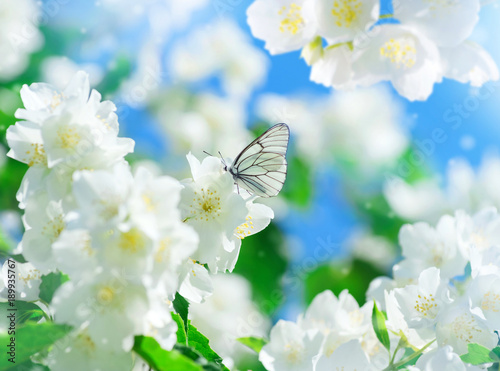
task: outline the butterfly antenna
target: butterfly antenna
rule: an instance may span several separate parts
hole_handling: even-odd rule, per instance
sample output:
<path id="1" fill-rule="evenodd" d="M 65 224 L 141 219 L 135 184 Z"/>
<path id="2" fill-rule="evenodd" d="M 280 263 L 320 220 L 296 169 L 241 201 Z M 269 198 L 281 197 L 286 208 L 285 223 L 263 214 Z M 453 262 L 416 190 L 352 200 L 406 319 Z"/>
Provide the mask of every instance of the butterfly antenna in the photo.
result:
<path id="1" fill-rule="evenodd" d="M 227 165 L 220 151 L 218 151 L 219 154 L 221 158 L 222 163 L 223 161 L 224 166 L 228 166 Z"/>
<path id="2" fill-rule="evenodd" d="M 213 156 L 211 154 L 205 151 L 202 152 L 206 154 L 208 154 L 206 155 Z"/>

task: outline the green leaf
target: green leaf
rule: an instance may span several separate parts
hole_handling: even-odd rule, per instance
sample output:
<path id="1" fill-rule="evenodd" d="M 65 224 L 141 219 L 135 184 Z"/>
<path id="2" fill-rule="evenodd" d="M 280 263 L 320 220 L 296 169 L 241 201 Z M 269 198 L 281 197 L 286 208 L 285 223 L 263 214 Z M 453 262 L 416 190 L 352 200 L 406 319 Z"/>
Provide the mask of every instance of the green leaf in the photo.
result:
<path id="1" fill-rule="evenodd" d="M 474 365 L 478 365 L 486 363 L 499 362 L 500 360 L 499 356 L 500 352 L 500 348 L 498 347 L 491 350 L 477 343 L 468 344 L 468 353 L 464 354 L 465 355 L 460 356 L 463 362 L 468 363 Z"/>
<path id="2" fill-rule="evenodd" d="M 65 282 L 69 280 L 68 276 L 60 272 L 55 273 L 51 273 L 47 275 L 42 276 L 42 282 L 40 285 L 40 293 L 39 297 L 47 303 L 50 303 L 56 290 Z"/>
<path id="3" fill-rule="evenodd" d="M 15 301 L 11 302 L 4 302 L 0 303 L 0 313 L 7 313 L 11 312 L 7 309 L 16 309 L 16 321 L 17 327 L 27 322 L 37 322 L 44 317 L 44 313 L 42 309 L 37 305 L 33 303 L 29 302 L 21 301 Z"/>
<path id="4" fill-rule="evenodd" d="M 266 339 L 254 337 L 244 337 L 240 338 L 235 339 L 242 344 L 248 347 L 257 353 L 259 353 L 263 346 L 267 344 L 268 342 Z"/>
<path id="5" fill-rule="evenodd" d="M 209 344 L 209 339 L 199 332 L 196 327 L 189 323 L 188 336 L 188 345 L 193 348 L 201 354 L 207 361 L 212 362 L 219 366 L 223 370 L 228 370 L 222 363 L 223 359 L 216 352 L 212 350 Z"/>
<path id="6" fill-rule="evenodd" d="M 500 347 L 498 346 L 494 348 L 493 348 L 490 355 L 492 359 L 496 359 L 497 363 L 500 359 Z"/>
<path id="7" fill-rule="evenodd" d="M 187 335 L 184 327 L 184 323 L 180 315 L 172 312 L 171 315 L 173 319 L 176 323 L 178 328 L 176 333 L 177 335 L 177 343 L 187 345 Z"/>
<path id="8" fill-rule="evenodd" d="M 197 364 L 192 360 L 176 350 L 169 351 L 163 350 L 154 338 L 142 336 L 136 336 L 133 349 L 141 358 L 145 360 L 152 369 L 156 371 L 201 371 L 203 370 L 202 366 Z"/>
<path id="9" fill-rule="evenodd" d="M 24 362 L 29 360 L 29 357 L 36 353 L 43 351 L 55 342 L 65 336 L 71 331 L 71 327 L 66 325 L 62 325 L 46 322 L 47 323 L 36 324 L 28 322 L 23 326 L 16 329 L 14 334 L 5 333 L 0 335 L 0 344 L 7 345 L 7 349 L 9 349 L 9 344 L 15 344 L 15 360 L 16 364 L 21 364 Z M 7 357 L 3 356 L 0 359 L 0 370 L 5 370 L 12 366 Z"/>
<path id="10" fill-rule="evenodd" d="M 189 302 L 181 295 L 180 295 L 177 291 L 174 299 L 173 304 L 174 309 L 176 312 L 181 318 L 184 324 L 184 329 L 186 334 L 188 334 L 188 316 Z"/>
<path id="11" fill-rule="evenodd" d="M 32 362 L 33 361 L 29 360 L 21 364 L 17 364 L 13 367 L 8 370 L 17 371 L 50 371 L 50 370 L 47 366 Z"/>
<path id="12" fill-rule="evenodd" d="M 313 182 L 313 175 L 311 172 L 311 168 L 307 162 L 296 156 L 289 156 L 287 168 L 287 178 L 280 194 L 282 196 L 295 205 L 302 207 L 307 207 L 310 203 L 312 198 Z"/>
<path id="13" fill-rule="evenodd" d="M 388 331 L 385 323 L 386 319 L 384 315 L 377 307 L 375 300 L 374 303 L 372 317 L 372 324 L 375 332 L 378 339 L 390 353 L 390 341 Z"/>
<path id="14" fill-rule="evenodd" d="M 322 265 L 309 273 L 305 277 L 305 288 L 306 302 L 310 303 L 317 294 L 326 290 L 331 290 L 337 297 L 344 289 L 348 289 L 349 293 L 357 300 L 358 304 L 363 305 L 366 299 L 366 292 L 371 281 L 375 278 L 384 275 L 383 271 L 366 261 L 356 258 L 351 261 L 338 261 Z"/>
<path id="15" fill-rule="evenodd" d="M 285 296 L 283 289 L 283 276 L 286 271 L 288 264 L 283 252 L 286 251 L 285 240 L 283 234 L 275 223 L 271 223 L 267 228 L 257 234 L 244 238 L 237 264 L 233 272 L 243 276 L 251 283 L 252 287 L 253 298 L 263 313 L 268 314 L 273 314 L 283 301 Z"/>

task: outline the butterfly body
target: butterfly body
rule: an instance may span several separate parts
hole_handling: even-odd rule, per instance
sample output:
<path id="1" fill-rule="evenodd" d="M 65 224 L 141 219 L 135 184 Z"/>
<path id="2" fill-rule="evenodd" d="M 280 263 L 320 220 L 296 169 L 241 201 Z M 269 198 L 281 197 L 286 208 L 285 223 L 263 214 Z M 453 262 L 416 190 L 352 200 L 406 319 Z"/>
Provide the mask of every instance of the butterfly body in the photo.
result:
<path id="1" fill-rule="evenodd" d="M 281 190 L 285 181 L 287 168 L 286 155 L 289 139 L 289 129 L 286 124 L 282 123 L 273 126 L 253 141 L 239 153 L 229 168 L 224 163 L 224 170 L 228 171 L 232 176 L 237 186 L 242 188 L 253 194 L 262 197 L 269 197 L 276 196 Z"/>

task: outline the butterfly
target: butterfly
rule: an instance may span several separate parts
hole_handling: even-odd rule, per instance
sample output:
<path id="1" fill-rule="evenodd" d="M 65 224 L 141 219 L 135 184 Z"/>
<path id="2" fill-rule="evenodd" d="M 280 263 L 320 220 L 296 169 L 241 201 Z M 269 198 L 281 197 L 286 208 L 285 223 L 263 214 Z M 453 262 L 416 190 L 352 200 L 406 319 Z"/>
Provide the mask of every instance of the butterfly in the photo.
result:
<path id="1" fill-rule="evenodd" d="M 290 133 L 288 125 L 281 123 L 273 126 L 266 131 L 244 148 L 237 156 L 229 168 L 223 160 L 224 170 L 229 172 L 238 188 L 240 187 L 255 195 L 262 197 L 269 197 L 276 196 L 282 189 L 287 173 L 287 162 L 285 157 L 287 151 Z"/>

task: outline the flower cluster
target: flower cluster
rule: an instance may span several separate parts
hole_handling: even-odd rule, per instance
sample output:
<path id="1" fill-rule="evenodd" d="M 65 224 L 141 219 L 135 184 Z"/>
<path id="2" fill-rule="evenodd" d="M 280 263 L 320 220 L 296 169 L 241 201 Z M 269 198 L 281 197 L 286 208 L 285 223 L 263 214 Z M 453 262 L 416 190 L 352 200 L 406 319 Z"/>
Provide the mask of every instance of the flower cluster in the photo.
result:
<path id="1" fill-rule="evenodd" d="M 174 48 L 170 60 L 170 69 L 177 81 L 190 83 L 216 76 L 220 78 L 223 90 L 230 96 L 237 98 L 247 98 L 253 90 L 264 82 L 269 62 L 263 52 L 252 45 L 249 37 L 233 22 L 225 20 L 212 23 L 194 30 L 185 38 L 179 41 Z"/>
<path id="2" fill-rule="evenodd" d="M 47 84 L 34 84 L 22 88 L 21 95 L 26 109 L 16 111 L 16 117 L 23 120 L 8 128 L 9 156 L 29 165 L 17 196 L 24 213 L 25 232 L 20 243 L 20 251 L 28 263 L 18 264 L 18 273 L 24 283 L 18 290 L 21 300 L 37 301 L 42 275 L 60 271 L 70 279 L 57 289 L 50 304 L 56 322 L 74 326 L 70 335 L 56 343 L 47 361 L 52 370 L 65 370 L 76 363 L 83 370 L 102 368 L 109 370 L 130 369 L 133 362 L 131 351 L 135 334 L 153 336 L 164 349 L 171 349 L 176 341 L 176 325 L 171 316 L 172 302 L 177 291 L 191 302 L 202 302 L 213 290 L 207 264 L 212 272 L 232 270 L 236 263 L 242 239 L 265 228 L 273 216 L 272 209 L 245 199 L 237 193 L 230 174 L 224 171 L 219 159 L 210 156 L 201 163 L 191 155 L 187 155 L 194 177 L 181 182 L 167 176 L 156 176 L 147 168 L 139 166 L 133 173 L 124 156 L 133 151 L 134 141 L 118 137 L 118 121 L 113 103 L 101 100 L 100 93 L 89 88 L 88 74 L 79 71 L 62 92 Z"/>
<path id="3" fill-rule="evenodd" d="M 421 0 L 409 2 L 400 1 L 394 4 L 393 14 L 379 17 L 379 0 L 257 0 L 247 9 L 248 21 L 254 36 L 265 41 L 265 46 L 272 55 L 302 49 L 302 56 L 312 68 L 310 78 L 314 82 L 340 89 L 371 85 L 381 81 L 391 81 L 398 93 L 410 100 L 425 100 L 431 94 L 434 83 L 439 82 L 445 77 L 479 86 L 488 81 L 498 79 L 499 73 L 496 65 L 489 54 L 480 46 L 468 40 L 479 18 L 480 0 L 442 2 Z"/>
<path id="4" fill-rule="evenodd" d="M 43 38 L 38 28 L 38 21 L 41 17 L 41 12 L 38 3 L 33 0 L 22 0 L 18 1 L 9 0 L 0 2 L 0 52 L 3 56 L 0 61 L 0 80 L 8 80 L 22 73 L 27 66 L 30 54 L 40 48 L 43 42 Z"/>
<path id="5" fill-rule="evenodd" d="M 500 198 L 497 190 L 500 185 L 500 156 L 492 154 L 485 156 L 476 171 L 467 161 L 460 159 L 453 159 L 448 166 L 446 179 L 442 182 L 436 177 L 421 179 L 410 184 L 396 176 L 389 177 L 384 185 L 384 195 L 392 210 L 398 215 L 410 221 L 420 221 L 436 222 L 442 214 L 450 210 L 463 209 L 468 212 L 476 212 L 485 207 L 492 206 L 500 208 Z"/>
<path id="6" fill-rule="evenodd" d="M 415 356 L 422 355 L 408 369 L 415 370 L 445 369 L 467 370 L 480 369 L 464 363 L 460 357 L 468 352 L 468 345 L 474 343 L 489 349 L 495 348 L 498 341 L 497 332 L 500 328 L 500 228 L 500 216 L 494 208 L 487 208 L 472 216 L 458 210 L 454 216 L 444 215 L 435 227 L 422 222 L 403 226 L 398 235 L 404 259 L 393 267 L 393 279 L 383 277 L 373 280 L 367 294 L 368 302 L 361 307 L 347 291 L 343 291 L 337 299 L 329 290 L 317 295 L 305 313 L 299 316 L 297 322 L 279 321 L 271 331 L 269 343 L 262 348 L 259 357 L 267 370 L 312 370 L 353 369 L 373 370 L 396 369 L 409 361 L 407 352 L 410 347 Z M 372 318 L 373 299 L 387 315 L 385 323 L 389 336 L 386 344 L 382 344 L 373 325 Z"/>

